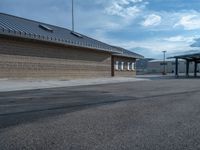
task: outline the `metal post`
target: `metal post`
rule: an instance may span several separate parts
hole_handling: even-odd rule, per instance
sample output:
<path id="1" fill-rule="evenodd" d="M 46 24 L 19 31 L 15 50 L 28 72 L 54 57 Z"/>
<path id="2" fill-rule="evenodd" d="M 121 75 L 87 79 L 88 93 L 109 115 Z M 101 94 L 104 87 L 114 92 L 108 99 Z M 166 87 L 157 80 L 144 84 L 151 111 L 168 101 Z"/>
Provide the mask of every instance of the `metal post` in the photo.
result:
<path id="1" fill-rule="evenodd" d="M 165 55 L 166 51 L 163 51 L 163 75 L 166 75 L 166 66 Z"/>
<path id="2" fill-rule="evenodd" d="M 72 0 L 72 30 L 74 33 L 74 0 Z"/>
<path id="3" fill-rule="evenodd" d="M 178 58 L 176 58 L 175 63 L 175 76 L 178 77 L 179 76 L 178 69 Z"/>
<path id="4" fill-rule="evenodd" d="M 194 64 L 194 77 L 197 77 L 197 61 L 195 61 Z"/>
<path id="5" fill-rule="evenodd" d="M 186 76 L 189 77 L 189 64 L 190 64 L 189 60 L 186 60 Z"/>

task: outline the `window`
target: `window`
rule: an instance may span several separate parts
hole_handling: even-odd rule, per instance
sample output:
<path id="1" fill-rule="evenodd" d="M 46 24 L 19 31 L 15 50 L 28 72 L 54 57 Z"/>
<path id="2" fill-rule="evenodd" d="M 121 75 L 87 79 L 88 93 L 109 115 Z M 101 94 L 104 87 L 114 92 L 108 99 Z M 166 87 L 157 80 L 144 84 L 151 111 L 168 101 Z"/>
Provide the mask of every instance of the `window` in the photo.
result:
<path id="1" fill-rule="evenodd" d="M 39 27 L 44 30 L 51 32 L 53 32 L 53 29 L 52 29 L 46 25 L 43 24 L 39 24 Z"/>
<path id="2" fill-rule="evenodd" d="M 124 62 L 121 62 L 121 70 L 124 70 Z"/>
<path id="3" fill-rule="evenodd" d="M 76 32 L 73 31 L 70 33 L 77 37 L 82 38 L 84 37 L 80 34 Z"/>
<path id="4" fill-rule="evenodd" d="M 129 72 L 130 68 L 130 62 L 127 62 L 127 69 Z"/>
<path id="5" fill-rule="evenodd" d="M 134 70 L 135 70 L 135 63 L 132 63 L 131 69 Z"/>
<path id="6" fill-rule="evenodd" d="M 115 63 L 115 70 L 119 70 L 119 62 L 117 60 Z"/>

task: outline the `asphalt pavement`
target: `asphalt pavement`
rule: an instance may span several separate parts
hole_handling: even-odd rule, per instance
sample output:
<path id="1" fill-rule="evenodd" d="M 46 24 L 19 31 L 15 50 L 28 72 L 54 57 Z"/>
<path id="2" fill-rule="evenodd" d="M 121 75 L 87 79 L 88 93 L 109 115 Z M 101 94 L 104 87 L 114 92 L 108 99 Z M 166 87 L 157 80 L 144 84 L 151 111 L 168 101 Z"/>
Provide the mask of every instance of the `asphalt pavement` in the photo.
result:
<path id="1" fill-rule="evenodd" d="M 108 84 L 70 87 L 19 91 L 7 92 L 0 92 L 0 150 L 80 150 L 200 150 L 200 79 L 159 79 L 157 80 Z"/>

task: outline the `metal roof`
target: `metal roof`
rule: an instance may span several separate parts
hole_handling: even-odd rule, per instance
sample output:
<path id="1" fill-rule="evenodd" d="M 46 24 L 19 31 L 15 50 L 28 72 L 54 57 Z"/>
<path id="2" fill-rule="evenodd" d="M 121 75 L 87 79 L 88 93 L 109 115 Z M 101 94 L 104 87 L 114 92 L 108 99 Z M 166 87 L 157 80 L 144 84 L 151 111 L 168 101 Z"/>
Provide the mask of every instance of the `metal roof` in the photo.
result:
<path id="1" fill-rule="evenodd" d="M 143 58 L 143 56 L 127 50 L 107 44 L 89 37 L 76 32 L 72 32 L 71 30 L 64 28 L 35 21 L 18 17 L 12 15 L 1 13 L 0 14 L 0 35 L 4 35 L 18 37 L 29 39 L 39 40 L 40 41 L 44 41 L 71 46 L 81 47 L 86 48 L 94 49 L 96 50 L 109 52 L 119 56 L 138 58 Z"/>
<path id="2" fill-rule="evenodd" d="M 46 41 L 55 43 L 68 45 L 82 47 L 111 52 L 117 52 L 116 49 L 111 46 L 107 44 L 91 38 L 81 34 L 72 31 L 67 29 L 51 25 L 44 23 L 39 22 L 18 17 L 2 13 L 0 13 L 0 34 L 2 35 L 6 35 L 19 37 L 38 40 L 42 41 Z"/>
<path id="3" fill-rule="evenodd" d="M 200 60 L 200 53 L 198 53 L 194 54 L 182 55 L 171 57 L 174 58 L 184 59 L 191 60 Z"/>
<path id="4" fill-rule="evenodd" d="M 114 56 L 121 56 L 126 57 L 139 59 L 143 59 L 145 57 L 143 56 L 133 52 L 120 47 L 112 46 L 118 50 L 118 53 L 113 53 Z"/>
<path id="5" fill-rule="evenodd" d="M 172 58 L 184 59 L 191 60 L 200 60 L 200 51 L 198 50 L 189 50 L 191 51 L 186 51 L 181 54 L 170 57 L 169 58 L 169 59 Z"/>

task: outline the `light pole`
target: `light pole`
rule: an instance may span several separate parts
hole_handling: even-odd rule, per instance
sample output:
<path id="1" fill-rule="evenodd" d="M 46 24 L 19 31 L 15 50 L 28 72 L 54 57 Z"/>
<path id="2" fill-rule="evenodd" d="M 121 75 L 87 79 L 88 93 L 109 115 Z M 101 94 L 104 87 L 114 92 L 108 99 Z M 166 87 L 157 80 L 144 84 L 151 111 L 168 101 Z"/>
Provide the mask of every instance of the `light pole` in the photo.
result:
<path id="1" fill-rule="evenodd" d="M 166 66 L 165 55 L 167 51 L 162 51 L 163 53 L 163 75 L 166 75 Z"/>

